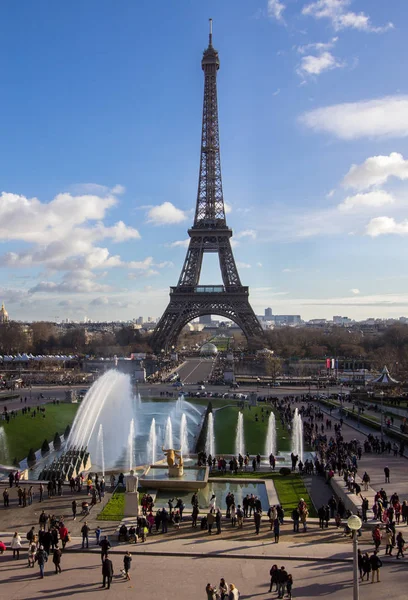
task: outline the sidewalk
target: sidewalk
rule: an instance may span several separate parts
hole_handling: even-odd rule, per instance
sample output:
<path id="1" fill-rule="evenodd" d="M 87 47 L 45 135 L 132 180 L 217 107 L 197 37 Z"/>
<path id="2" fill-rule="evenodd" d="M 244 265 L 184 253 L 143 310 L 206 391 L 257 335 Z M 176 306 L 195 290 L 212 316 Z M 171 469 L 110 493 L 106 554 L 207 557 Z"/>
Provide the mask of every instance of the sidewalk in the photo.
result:
<path id="1" fill-rule="evenodd" d="M 145 543 L 131 544 L 121 544 L 113 547 L 109 550 L 110 554 L 121 555 L 129 551 L 134 555 L 192 557 L 251 559 L 268 560 L 283 559 L 287 560 L 352 562 L 352 543 L 337 543 L 303 542 L 299 533 L 299 542 L 281 542 L 277 544 L 271 539 L 262 541 L 254 540 L 227 540 L 215 535 L 196 540 L 184 539 L 149 538 Z M 88 549 L 82 549 L 80 537 L 73 537 L 71 542 L 67 546 L 63 553 L 72 553 L 99 554 L 100 550 L 94 542 Z M 371 554 L 373 550 L 373 544 L 367 541 L 359 542 L 360 549 Z M 382 562 L 396 563 L 395 557 L 384 556 L 384 545 L 380 551 Z M 2 537 L 8 546 L 9 541 Z M 408 562 L 408 556 L 406 558 L 402 562 Z"/>

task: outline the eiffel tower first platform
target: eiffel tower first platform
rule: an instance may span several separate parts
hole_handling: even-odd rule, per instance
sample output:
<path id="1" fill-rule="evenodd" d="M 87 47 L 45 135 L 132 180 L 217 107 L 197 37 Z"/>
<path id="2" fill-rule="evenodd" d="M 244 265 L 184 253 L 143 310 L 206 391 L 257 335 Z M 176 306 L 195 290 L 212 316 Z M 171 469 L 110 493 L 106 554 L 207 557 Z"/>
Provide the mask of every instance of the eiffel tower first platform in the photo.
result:
<path id="1" fill-rule="evenodd" d="M 151 348 L 157 352 L 175 345 L 180 332 L 187 323 L 200 316 L 211 314 L 218 315 L 235 322 L 242 330 L 249 344 L 264 334 L 249 302 L 249 289 L 241 284 L 230 242 L 232 231 L 227 225 L 226 221 L 222 185 L 219 140 L 219 132 L 217 98 L 217 74 L 220 64 L 218 54 L 212 44 L 212 23 L 210 19 L 209 45 L 203 54 L 201 65 L 204 72 L 204 95 L 199 182 L 194 224 L 188 231 L 190 238 L 188 250 L 177 286 L 170 288 L 170 301 L 163 315 L 157 325 L 150 341 Z M 218 253 L 223 286 L 199 285 L 203 256 L 207 252 Z"/>

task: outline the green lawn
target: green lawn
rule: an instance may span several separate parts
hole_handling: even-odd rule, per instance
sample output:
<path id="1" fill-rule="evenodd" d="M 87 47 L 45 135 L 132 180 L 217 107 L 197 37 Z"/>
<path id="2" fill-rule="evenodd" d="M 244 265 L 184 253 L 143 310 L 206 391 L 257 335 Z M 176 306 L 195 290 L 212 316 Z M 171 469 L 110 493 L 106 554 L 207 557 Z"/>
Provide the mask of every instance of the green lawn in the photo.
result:
<path id="1" fill-rule="evenodd" d="M 55 433 L 63 434 L 67 425 L 71 425 L 74 419 L 79 404 L 60 403 L 59 405 L 49 404 L 45 405 L 45 418 L 43 418 L 43 413 L 37 413 L 36 417 L 32 418 L 30 413 L 24 415 L 19 411 L 15 419 L 11 419 L 8 425 L 5 420 L 1 422 L 6 435 L 8 457 L 5 456 L 4 449 L 0 446 L 0 463 L 11 462 L 17 457 L 18 462 L 27 457 L 30 448 L 38 450 L 46 438 L 49 442 L 53 441 Z"/>
<path id="2" fill-rule="evenodd" d="M 215 412 L 215 426 L 216 450 L 217 454 L 233 454 L 235 451 L 235 444 L 236 430 L 239 408 L 237 407 L 228 407 Z M 245 447 L 247 452 L 252 455 L 259 453 L 264 455 L 266 437 L 268 425 L 268 417 L 266 417 L 262 423 L 262 416 L 261 407 L 252 407 L 250 411 L 247 407 L 243 412 L 244 418 L 244 427 Z M 281 451 L 290 451 L 290 435 L 287 431 L 282 429 L 279 419 L 276 419 L 277 433 L 277 449 Z M 264 412 L 270 411 L 270 408 L 263 406 Z M 258 415 L 258 422 L 255 421 L 255 415 Z"/>
<path id="3" fill-rule="evenodd" d="M 117 520 L 118 522 L 124 518 L 125 500 L 125 488 L 121 487 L 116 489 L 112 496 L 101 512 L 97 515 L 97 520 L 113 521 Z"/>
<path id="4" fill-rule="evenodd" d="M 292 511 L 298 503 L 300 498 L 304 499 L 308 507 L 310 517 L 316 517 L 317 515 L 308 492 L 300 475 L 296 474 L 292 474 L 287 476 L 281 476 L 279 475 L 273 478 L 274 480 L 275 488 L 281 503 L 285 511 L 286 516 L 290 518 L 291 513 Z"/>

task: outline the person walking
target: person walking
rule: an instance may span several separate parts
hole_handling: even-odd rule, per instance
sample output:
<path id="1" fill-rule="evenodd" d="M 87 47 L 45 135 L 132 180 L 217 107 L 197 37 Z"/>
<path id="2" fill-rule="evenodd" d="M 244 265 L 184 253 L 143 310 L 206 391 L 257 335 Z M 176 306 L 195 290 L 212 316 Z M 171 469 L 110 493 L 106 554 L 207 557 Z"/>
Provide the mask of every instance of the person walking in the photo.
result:
<path id="1" fill-rule="evenodd" d="M 18 533 L 17 531 L 16 531 L 11 541 L 11 548 L 13 551 L 13 559 L 15 558 L 19 559 L 19 553 L 22 545 L 21 542 L 21 537 Z"/>
<path id="2" fill-rule="evenodd" d="M 296 507 L 292 512 L 293 528 L 293 532 L 299 533 L 299 526 L 300 514 L 298 509 Z"/>
<path id="3" fill-rule="evenodd" d="M 388 466 L 386 466 L 385 468 L 384 466 L 385 482 L 386 483 L 390 483 L 390 470 Z"/>
<path id="4" fill-rule="evenodd" d="M 292 599 L 292 592 L 293 582 L 293 578 L 291 574 L 288 574 L 288 579 L 286 585 L 287 595 L 289 599 L 290 600 Z"/>
<path id="5" fill-rule="evenodd" d="M 228 600 L 239 600 L 240 595 L 239 591 L 233 583 L 229 584 L 229 589 Z"/>
<path id="6" fill-rule="evenodd" d="M 73 520 L 76 520 L 77 508 L 77 503 L 75 499 L 74 499 L 71 504 L 72 508 Z"/>
<path id="7" fill-rule="evenodd" d="M 221 534 L 221 510 L 218 508 L 217 508 L 215 517 L 215 521 L 217 530 L 217 534 Z"/>
<path id="8" fill-rule="evenodd" d="M 102 588 L 108 587 L 106 588 L 110 590 L 110 587 L 114 573 L 112 561 L 110 560 L 108 556 L 107 555 L 102 563 L 102 573 L 103 577 Z"/>
<path id="9" fill-rule="evenodd" d="M 380 569 L 382 566 L 382 562 L 380 558 L 378 557 L 378 553 L 375 549 L 373 553 L 370 557 L 370 561 L 372 573 L 372 578 L 371 582 L 374 583 L 375 574 L 376 576 L 377 582 L 380 582 Z"/>
<path id="10" fill-rule="evenodd" d="M 4 506 L 5 508 L 9 507 L 9 493 L 8 488 L 5 488 L 4 492 L 3 490 L 3 498 Z"/>
<path id="11" fill-rule="evenodd" d="M 207 600 L 217 600 L 217 593 L 216 588 L 209 583 L 208 582 L 205 589 L 207 596 Z"/>
<path id="12" fill-rule="evenodd" d="M 278 589 L 278 570 L 279 572 L 278 566 L 275 564 L 271 567 L 270 572 L 270 586 L 269 593 L 272 593 L 273 589 L 273 585 L 275 584 L 276 588 L 275 590 L 277 593 Z"/>
<path id="13" fill-rule="evenodd" d="M 254 514 L 254 519 L 256 534 L 257 535 L 259 534 L 261 522 L 261 514 L 259 511 L 255 511 Z"/>
<path id="14" fill-rule="evenodd" d="M 274 522 L 274 527 L 273 525 L 274 531 L 275 544 L 279 542 L 280 534 L 280 525 L 279 520 L 277 517 Z"/>
<path id="15" fill-rule="evenodd" d="M 108 536 L 104 536 L 99 545 L 100 545 L 101 551 L 101 559 L 103 563 L 104 557 L 105 559 L 108 555 L 108 552 L 111 547 L 111 545 L 107 537 Z"/>
<path id="16" fill-rule="evenodd" d="M 82 539 L 82 548 L 84 548 L 85 547 L 85 543 L 86 541 L 86 548 L 89 548 L 89 531 L 90 529 L 87 523 L 87 521 L 85 521 L 85 522 L 81 529 Z"/>
<path id="17" fill-rule="evenodd" d="M 404 558 L 404 549 L 405 541 L 403 538 L 401 530 L 397 535 L 396 538 L 396 543 L 398 550 L 396 557 L 398 560 L 400 557 L 400 553 L 403 558 Z"/>
<path id="18" fill-rule="evenodd" d="M 45 564 L 48 560 L 48 555 L 43 546 L 41 544 L 35 556 L 35 560 L 38 564 L 40 572 L 40 578 L 44 578 L 44 570 Z"/>
<path id="19" fill-rule="evenodd" d="M 44 485 L 41 483 L 40 482 L 39 491 L 39 502 L 42 502 L 43 498 L 44 489 Z"/>
<path id="20" fill-rule="evenodd" d="M 221 600 L 223 600 L 227 598 L 228 596 L 228 585 L 223 577 L 220 580 L 219 589 L 218 593 Z"/>
<path id="21" fill-rule="evenodd" d="M 278 569 L 278 598 L 283 598 L 284 596 L 286 585 L 288 579 L 288 575 L 286 570 L 284 566 L 283 565 L 279 571 Z"/>
<path id="22" fill-rule="evenodd" d="M 123 559 L 124 569 L 123 568 L 123 573 L 126 579 L 126 580 L 130 580 L 129 570 L 130 570 L 132 559 L 131 555 L 129 551 L 127 551 Z"/>
<path id="23" fill-rule="evenodd" d="M 385 554 L 391 556 L 392 556 L 392 550 L 395 545 L 394 534 L 394 533 L 390 527 L 386 527 L 386 545 Z"/>
<path id="24" fill-rule="evenodd" d="M 370 571 L 371 573 L 371 567 L 370 558 L 368 554 L 369 553 L 364 553 L 363 557 L 362 558 L 362 568 L 363 572 L 362 576 L 362 580 L 363 582 L 366 575 L 366 581 L 369 581 Z"/>
<path id="25" fill-rule="evenodd" d="M 61 551 L 58 546 L 55 546 L 53 553 L 53 561 L 55 568 L 55 572 L 56 574 L 61 573 L 61 555 L 62 555 Z"/>
<path id="26" fill-rule="evenodd" d="M 373 541 L 375 545 L 375 549 L 377 552 L 381 543 L 382 535 L 380 530 L 380 526 L 381 525 L 377 524 L 374 529 L 372 533 L 372 534 Z"/>
<path id="27" fill-rule="evenodd" d="M 98 524 L 98 527 L 95 529 L 96 543 L 99 547 L 100 542 L 100 538 L 102 531 Z"/>
<path id="28" fill-rule="evenodd" d="M 211 535 L 212 533 L 212 528 L 215 521 L 215 516 L 213 512 L 213 509 L 212 509 L 208 512 L 207 517 L 207 522 L 208 534 Z"/>

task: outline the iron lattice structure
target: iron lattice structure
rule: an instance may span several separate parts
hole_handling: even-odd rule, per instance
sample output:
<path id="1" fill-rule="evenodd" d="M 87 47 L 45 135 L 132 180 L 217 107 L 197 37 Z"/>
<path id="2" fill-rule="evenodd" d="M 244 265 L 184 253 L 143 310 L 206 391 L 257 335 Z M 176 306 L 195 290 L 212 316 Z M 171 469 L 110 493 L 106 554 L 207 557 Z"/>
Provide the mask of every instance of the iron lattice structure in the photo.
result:
<path id="1" fill-rule="evenodd" d="M 263 331 L 249 303 L 249 289 L 241 284 L 230 242 L 232 231 L 227 225 L 226 221 L 222 185 L 219 136 L 217 93 L 217 72 L 220 65 L 218 53 L 212 45 L 212 32 L 210 27 L 209 46 L 204 52 L 201 65 L 204 72 L 204 95 L 199 180 L 194 224 L 188 231 L 190 239 L 187 253 L 177 286 L 170 289 L 170 301 L 152 336 L 151 345 L 155 351 L 166 349 L 176 344 L 177 339 L 184 326 L 193 319 L 204 315 L 215 314 L 232 320 L 241 328 L 249 343 L 255 338 L 263 335 Z M 204 252 L 218 253 L 223 284 L 222 286 L 198 286 Z"/>

